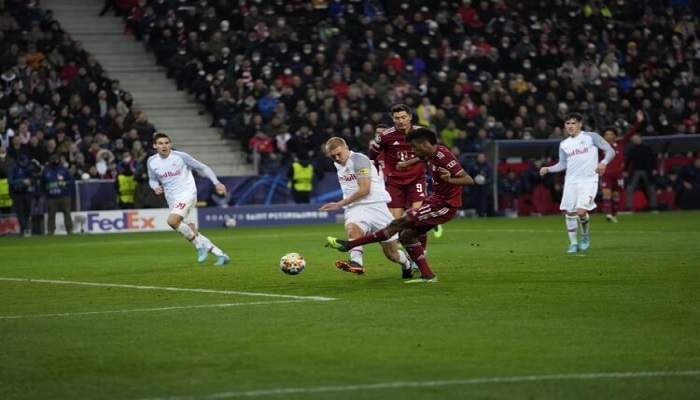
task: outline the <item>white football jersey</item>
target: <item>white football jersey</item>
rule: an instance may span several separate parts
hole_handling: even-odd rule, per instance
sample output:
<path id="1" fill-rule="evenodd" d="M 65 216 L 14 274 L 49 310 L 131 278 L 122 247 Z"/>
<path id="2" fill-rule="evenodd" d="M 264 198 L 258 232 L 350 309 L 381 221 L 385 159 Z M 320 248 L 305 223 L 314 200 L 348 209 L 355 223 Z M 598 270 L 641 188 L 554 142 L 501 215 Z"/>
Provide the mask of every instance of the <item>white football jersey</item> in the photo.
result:
<path id="1" fill-rule="evenodd" d="M 384 181 L 379 175 L 374 165 L 366 155 L 359 153 L 352 152 L 345 165 L 334 163 L 337 170 L 338 179 L 343 193 L 343 198 L 347 198 L 359 189 L 357 179 L 371 179 L 370 190 L 369 194 L 363 198 L 345 207 L 347 208 L 362 204 L 379 203 L 386 203 L 390 201 L 391 197 L 385 188 Z"/>
<path id="2" fill-rule="evenodd" d="M 614 150 L 598 133 L 583 131 L 575 137 L 568 137 L 561 142 L 559 148 L 559 162 L 553 166 L 549 168 L 549 172 L 557 172 L 566 169 L 565 181 L 573 183 L 576 182 L 598 181 L 599 175 L 596 171 L 597 166 L 600 161 L 598 148 L 605 151 L 605 163 L 607 164 L 614 156 Z"/>
<path id="3" fill-rule="evenodd" d="M 215 184 L 219 182 L 212 170 L 204 164 L 198 161 L 186 153 L 173 150 L 167 158 L 162 158 L 158 153 L 148 158 L 147 165 L 149 180 L 149 185 L 154 189 L 160 185 L 164 190 L 164 194 L 169 205 L 177 199 L 189 198 L 193 196 L 196 198 L 197 190 L 193 175 L 191 171 L 194 169 L 202 173 Z"/>

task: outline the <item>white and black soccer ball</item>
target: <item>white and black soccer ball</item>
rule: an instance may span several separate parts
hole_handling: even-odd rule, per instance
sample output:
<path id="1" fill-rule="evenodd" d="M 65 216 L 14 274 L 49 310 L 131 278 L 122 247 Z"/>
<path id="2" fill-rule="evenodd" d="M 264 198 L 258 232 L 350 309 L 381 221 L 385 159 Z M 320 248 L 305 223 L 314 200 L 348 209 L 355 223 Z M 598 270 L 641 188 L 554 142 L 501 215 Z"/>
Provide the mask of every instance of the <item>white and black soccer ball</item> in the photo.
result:
<path id="1" fill-rule="evenodd" d="M 479 174 L 474 177 L 474 182 L 479 185 L 483 185 L 486 181 L 486 177 L 482 174 Z"/>
<path id="2" fill-rule="evenodd" d="M 237 224 L 237 222 L 235 218 L 227 218 L 225 221 L 225 226 L 228 228 L 232 228 L 236 226 Z"/>
<path id="3" fill-rule="evenodd" d="M 282 257 L 279 264 L 280 269 L 285 273 L 289 275 L 296 275 L 302 272 L 305 268 L 306 262 L 303 256 L 295 252 L 291 252 L 293 253 L 288 253 L 283 256 Z"/>

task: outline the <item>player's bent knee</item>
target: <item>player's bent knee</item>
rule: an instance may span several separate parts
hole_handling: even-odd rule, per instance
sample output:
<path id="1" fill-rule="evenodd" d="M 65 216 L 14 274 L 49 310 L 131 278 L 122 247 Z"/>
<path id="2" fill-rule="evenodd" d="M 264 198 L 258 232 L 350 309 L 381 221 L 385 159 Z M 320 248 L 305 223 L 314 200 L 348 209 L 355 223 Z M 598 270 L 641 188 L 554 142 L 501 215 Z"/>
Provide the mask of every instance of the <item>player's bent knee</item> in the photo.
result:
<path id="1" fill-rule="evenodd" d="M 399 237 L 399 241 L 404 245 L 408 244 L 412 244 L 418 242 L 418 235 L 413 231 L 409 229 L 407 229 L 400 232 Z"/>
<path id="2" fill-rule="evenodd" d="M 174 214 L 172 214 L 168 216 L 167 223 L 172 229 L 177 230 L 179 226 L 182 222 L 182 217 L 179 217 L 181 216 Z"/>

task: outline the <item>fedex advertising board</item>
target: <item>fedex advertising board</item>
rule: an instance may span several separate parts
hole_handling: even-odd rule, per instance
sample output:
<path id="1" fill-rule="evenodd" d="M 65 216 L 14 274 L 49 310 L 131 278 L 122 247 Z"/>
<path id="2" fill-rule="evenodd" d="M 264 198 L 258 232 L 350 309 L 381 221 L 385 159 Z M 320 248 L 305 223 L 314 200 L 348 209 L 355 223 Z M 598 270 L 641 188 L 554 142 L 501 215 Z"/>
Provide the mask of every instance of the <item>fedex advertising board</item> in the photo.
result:
<path id="1" fill-rule="evenodd" d="M 125 233 L 144 232 L 167 231 L 172 230 L 167 223 L 167 218 L 170 213 L 170 209 L 139 209 L 137 210 L 84 211 L 82 212 L 72 212 L 73 232 L 77 234 L 84 233 L 92 234 L 113 233 Z M 60 212 L 56 214 L 56 235 L 66 235 L 63 216 Z M 191 217 L 195 222 L 198 217 L 196 209 L 191 212 Z"/>

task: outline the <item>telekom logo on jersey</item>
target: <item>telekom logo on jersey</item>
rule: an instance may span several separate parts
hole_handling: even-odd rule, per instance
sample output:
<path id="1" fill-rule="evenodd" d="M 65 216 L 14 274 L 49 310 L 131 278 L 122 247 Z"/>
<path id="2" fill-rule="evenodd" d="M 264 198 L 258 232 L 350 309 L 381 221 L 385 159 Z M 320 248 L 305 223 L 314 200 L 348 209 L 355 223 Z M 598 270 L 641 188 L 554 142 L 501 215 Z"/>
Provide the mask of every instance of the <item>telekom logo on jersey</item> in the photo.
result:
<path id="1" fill-rule="evenodd" d="M 589 152 L 589 148 L 585 147 L 587 148 L 579 149 L 575 149 L 568 153 L 566 153 L 568 157 L 572 157 L 576 155 L 579 155 L 586 154 Z"/>
<path id="2" fill-rule="evenodd" d="M 181 175 L 181 170 L 178 170 L 174 172 L 170 171 L 167 171 L 161 174 L 159 174 L 159 177 L 163 179 L 172 177 L 176 177 Z"/>

